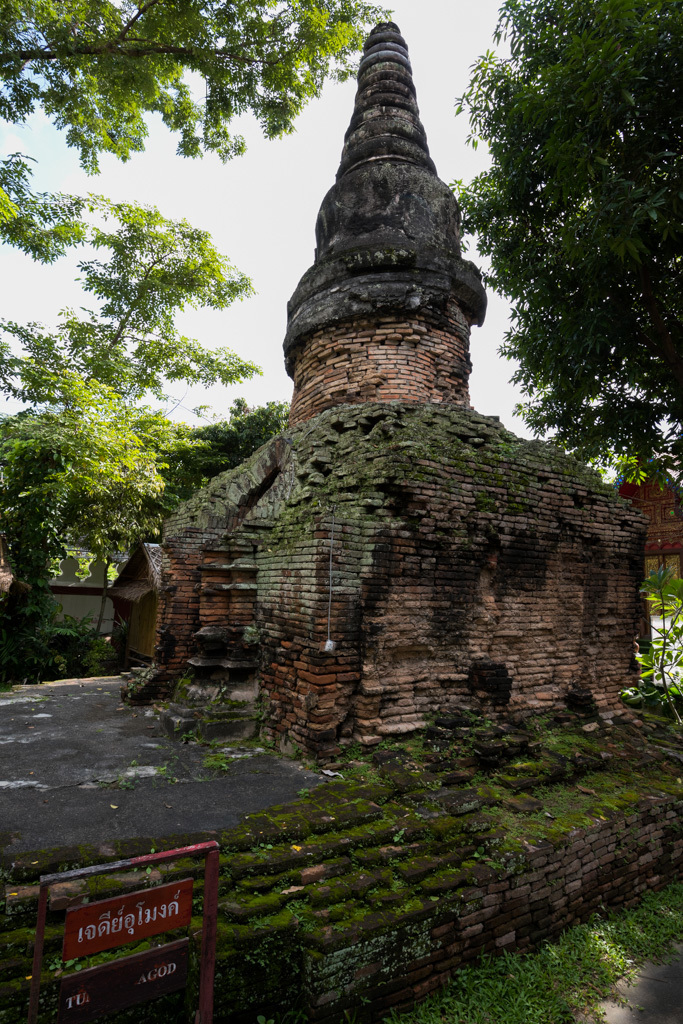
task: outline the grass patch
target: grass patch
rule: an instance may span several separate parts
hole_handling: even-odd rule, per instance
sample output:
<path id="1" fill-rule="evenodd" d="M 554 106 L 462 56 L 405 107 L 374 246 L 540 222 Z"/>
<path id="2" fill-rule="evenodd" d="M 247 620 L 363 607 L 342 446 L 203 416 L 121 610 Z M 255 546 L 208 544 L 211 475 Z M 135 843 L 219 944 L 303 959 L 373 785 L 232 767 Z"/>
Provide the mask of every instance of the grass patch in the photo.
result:
<path id="1" fill-rule="evenodd" d="M 647 893 L 638 909 L 617 911 L 604 918 L 596 915 L 586 924 L 573 927 L 564 933 L 556 943 L 545 943 L 536 952 L 525 954 L 504 953 L 496 958 L 485 956 L 476 965 L 459 970 L 448 986 L 430 997 L 415 1010 L 391 1016 L 394 1024 L 496 1024 L 573 1024 L 580 1013 L 595 1021 L 603 1018 L 598 1004 L 612 993 L 614 984 L 622 977 L 631 978 L 645 961 L 664 961 L 674 954 L 673 943 L 683 940 L 683 883 L 675 883 L 657 893 Z"/>

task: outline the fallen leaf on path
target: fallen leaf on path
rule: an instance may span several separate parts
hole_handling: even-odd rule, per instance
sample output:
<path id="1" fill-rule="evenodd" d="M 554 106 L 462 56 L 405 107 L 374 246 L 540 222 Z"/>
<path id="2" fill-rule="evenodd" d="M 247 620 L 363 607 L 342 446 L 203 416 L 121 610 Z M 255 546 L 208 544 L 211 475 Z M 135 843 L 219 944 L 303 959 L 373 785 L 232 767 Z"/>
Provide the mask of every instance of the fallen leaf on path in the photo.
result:
<path id="1" fill-rule="evenodd" d="M 165 807 L 171 810 L 173 805 L 164 804 Z"/>
<path id="2" fill-rule="evenodd" d="M 110 804 L 110 807 L 113 809 L 118 809 L 118 805 Z"/>

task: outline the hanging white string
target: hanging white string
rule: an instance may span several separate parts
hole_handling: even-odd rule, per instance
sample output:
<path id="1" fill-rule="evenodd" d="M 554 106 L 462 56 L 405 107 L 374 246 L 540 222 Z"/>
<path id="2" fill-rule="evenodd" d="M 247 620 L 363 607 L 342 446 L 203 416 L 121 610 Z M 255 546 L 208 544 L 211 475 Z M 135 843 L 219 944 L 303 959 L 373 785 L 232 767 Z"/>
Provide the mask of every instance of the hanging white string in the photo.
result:
<path id="1" fill-rule="evenodd" d="M 332 653 L 335 649 L 336 645 L 331 638 L 331 622 L 332 600 L 333 572 L 333 552 L 334 534 L 335 518 L 334 514 L 336 506 L 332 506 L 332 515 L 330 539 L 329 568 L 329 583 L 328 606 L 327 639 L 325 646 L 325 652 Z"/>

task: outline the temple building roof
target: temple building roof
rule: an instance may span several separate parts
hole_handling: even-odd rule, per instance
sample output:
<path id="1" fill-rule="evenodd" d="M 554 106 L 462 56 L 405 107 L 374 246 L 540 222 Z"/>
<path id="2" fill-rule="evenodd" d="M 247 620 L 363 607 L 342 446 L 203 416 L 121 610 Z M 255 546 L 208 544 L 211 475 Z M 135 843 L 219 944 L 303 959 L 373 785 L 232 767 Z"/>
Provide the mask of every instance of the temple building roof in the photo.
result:
<path id="1" fill-rule="evenodd" d="M 301 280 L 288 306 L 288 327 L 284 348 L 289 370 L 292 350 L 312 331 L 356 317 L 389 312 L 444 312 L 449 301 L 456 300 L 471 323 L 482 324 L 487 301 L 477 268 L 460 256 L 460 209 L 450 189 L 439 178 L 429 152 L 425 131 L 420 119 L 407 46 L 397 26 L 391 22 L 378 25 L 369 36 L 359 68 L 355 107 L 346 137 L 336 181 L 323 200 L 317 220 L 315 262 Z"/>

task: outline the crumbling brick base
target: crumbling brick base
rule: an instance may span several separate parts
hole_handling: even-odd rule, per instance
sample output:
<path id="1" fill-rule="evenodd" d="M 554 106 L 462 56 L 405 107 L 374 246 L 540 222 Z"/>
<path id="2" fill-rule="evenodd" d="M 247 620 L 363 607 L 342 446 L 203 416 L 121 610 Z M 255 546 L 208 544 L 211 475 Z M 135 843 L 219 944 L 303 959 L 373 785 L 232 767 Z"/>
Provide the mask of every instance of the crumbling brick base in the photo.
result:
<path id="1" fill-rule="evenodd" d="M 270 443 L 240 469 L 216 478 L 168 521 L 165 540 L 164 585 L 155 686 L 166 686 L 183 673 L 233 674 L 248 661 L 258 666 L 267 733 L 283 747 L 294 745 L 321 759 L 333 757 L 341 744 L 356 740 L 367 746 L 422 726 L 429 714 L 465 705 L 491 715 L 511 711 L 531 714 L 562 707 L 569 690 L 590 691 L 599 707 L 611 707 L 637 674 L 633 651 L 645 521 L 587 469 L 549 445 L 517 439 L 496 422 L 457 405 L 374 403 L 330 409 Z"/>

